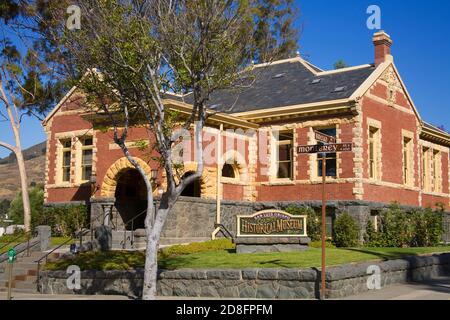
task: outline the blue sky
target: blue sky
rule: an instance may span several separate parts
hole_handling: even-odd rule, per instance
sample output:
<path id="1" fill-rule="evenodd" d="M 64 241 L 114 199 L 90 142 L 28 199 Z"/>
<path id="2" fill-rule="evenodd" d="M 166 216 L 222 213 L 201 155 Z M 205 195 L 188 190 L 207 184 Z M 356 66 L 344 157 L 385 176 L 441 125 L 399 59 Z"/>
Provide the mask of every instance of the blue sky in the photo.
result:
<path id="1" fill-rule="evenodd" d="M 378 5 L 381 9 L 382 28 L 391 35 L 394 42 L 392 52 L 398 69 L 423 119 L 437 125 L 443 125 L 450 131 L 450 1 L 446 0 L 421 1 L 415 0 L 406 1 L 400 0 L 368 1 L 360 0 L 296 0 L 300 12 L 297 26 L 302 26 L 303 31 L 299 42 L 300 52 L 314 64 L 324 69 L 332 69 L 333 63 L 342 58 L 349 65 L 372 63 L 374 54 L 371 39 L 374 32 L 366 27 L 366 21 L 369 15 L 365 13 L 369 5 Z M 44 132 L 38 120 L 24 119 L 22 132 L 23 146 L 28 147 L 46 139 Z M 13 143 L 9 127 L 6 122 L 0 122 L 0 139 Z M 0 148 L 0 158 L 10 153 Z"/>

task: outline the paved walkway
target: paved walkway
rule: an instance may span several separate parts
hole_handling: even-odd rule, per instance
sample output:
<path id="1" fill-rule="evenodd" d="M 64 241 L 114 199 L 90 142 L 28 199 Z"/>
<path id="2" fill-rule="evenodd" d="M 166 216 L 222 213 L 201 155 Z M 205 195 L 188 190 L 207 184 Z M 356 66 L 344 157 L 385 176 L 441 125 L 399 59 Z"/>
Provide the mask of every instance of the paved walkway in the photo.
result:
<path id="1" fill-rule="evenodd" d="M 430 281 L 409 283 L 405 284 L 399 284 L 391 285 L 380 290 L 375 290 L 345 298 L 345 300 L 450 300 L 450 277 L 443 277 Z"/>
<path id="2" fill-rule="evenodd" d="M 357 295 L 344 298 L 344 300 L 450 300 L 450 277 L 443 277 L 434 280 L 418 283 L 397 284 L 389 286 L 380 290 L 375 290 Z M 13 293 L 13 300 L 129 300 L 127 296 L 109 295 L 53 295 L 18 293 Z M 158 300 L 189 300 L 193 298 L 181 297 L 158 297 Z M 0 300 L 6 300 L 6 292 L 0 292 Z"/>
<path id="3" fill-rule="evenodd" d="M 40 294 L 18 293 L 12 292 L 12 300 L 129 300 L 129 298 L 125 296 L 111 295 L 60 295 Z M 0 292 L 0 300 L 6 300 L 7 295 L 6 292 Z"/>

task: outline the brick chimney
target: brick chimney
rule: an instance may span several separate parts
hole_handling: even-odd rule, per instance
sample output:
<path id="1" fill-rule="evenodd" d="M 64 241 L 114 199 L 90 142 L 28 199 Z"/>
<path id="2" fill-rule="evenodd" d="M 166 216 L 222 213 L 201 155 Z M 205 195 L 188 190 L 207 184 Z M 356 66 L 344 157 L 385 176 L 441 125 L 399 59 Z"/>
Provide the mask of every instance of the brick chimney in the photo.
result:
<path id="1" fill-rule="evenodd" d="M 382 30 L 374 34 L 373 38 L 373 42 L 375 49 L 375 66 L 377 66 L 386 61 L 392 61 L 393 59 L 392 55 L 391 54 L 391 47 L 393 42 L 388 34 Z"/>

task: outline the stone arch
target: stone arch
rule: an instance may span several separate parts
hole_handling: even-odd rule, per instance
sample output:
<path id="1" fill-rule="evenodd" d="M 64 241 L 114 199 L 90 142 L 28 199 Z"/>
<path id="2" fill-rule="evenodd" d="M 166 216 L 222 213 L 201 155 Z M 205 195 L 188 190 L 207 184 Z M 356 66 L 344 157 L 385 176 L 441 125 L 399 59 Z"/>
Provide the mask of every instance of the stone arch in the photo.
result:
<path id="1" fill-rule="evenodd" d="M 126 157 L 121 157 L 123 158 L 118 159 L 114 164 L 110 166 L 106 173 L 102 184 L 101 191 L 101 197 L 114 198 L 118 180 L 121 171 L 128 169 L 136 169 L 129 161 Z M 139 158 L 135 157 L 135 159 L 144 171 L 147 177 L 151 177 L 151 168 L 146 162 Z"/>
<path id="2" fill-rule="evenodd" d="M 221 167 L 221 171 L 222 169 L 224 164 L 230 159 L 232 159 L 235 163 L 239 175 L 238 177 L 240 182 L 243 182 L 248 181 L 248 168 L 244 156 L 235 150 L 229 150 L 222 156 L 223 163 Z"/>
<path id="3" fill-rule="evenodd" d="M 216 188 L 216 177 L 217 167 L 204 167 L 200 181 L 200 188 L 201 198 L 215 198 Z M 198 166 L 197 162 L 192 161 L 188 161 L 183 163 L 183 169 L 180 173 L 180 177 L 187 173 L 192 172 L 196 172 Z M 163 185 L 166 189 L 166 175 L 164 171 L 163 176 Z"/>

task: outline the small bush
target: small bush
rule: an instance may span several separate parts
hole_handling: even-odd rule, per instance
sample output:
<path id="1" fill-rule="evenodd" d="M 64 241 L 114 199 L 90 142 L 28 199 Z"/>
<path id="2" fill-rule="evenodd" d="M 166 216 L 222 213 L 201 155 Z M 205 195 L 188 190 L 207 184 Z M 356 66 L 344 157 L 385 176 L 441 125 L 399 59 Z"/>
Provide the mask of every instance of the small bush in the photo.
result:
<path id="1" fill-rule="evenodd" d="M 397 204 L 393 204 L 386 211 L 381 214 L 380 229 L 378 232 L 375 231 L 371 222 L 367 224 L 365 239 L 365 245 L 369 247 L 426 247 L 438 245 L 442 241 L 443 225 L 443 216 L 441 210 L 421 209 L 408 212 L 403 209 Z"/>
<path id="2" fill-rule="evenodd" d="M 29 195 L 31 214 L 31 225 L 32 229 L 33 229 L 40 224 L 40 218 L 43 212 L 44 194 L 44 190 L 43 185 L 40 184 L 36 186 L 29 189 Z M 11 202 L 8 212 L 10 219 L 12 219 L 14 224 L 18 224 L 23 225 L 24 223 L 22 192 L 18 192 L 15 197 Z"/>
<path id="3" fill-rule="evenodd" d="M 68 237 L 69 236 L 73 236 L 75 232 L 86 226 L 88 221 L 88 214 L 87 209 L 85 205 L 68 205 L 64 206 L 47 207 L 43 211 L 43 213 L 40 217 L 39 224 L 44 225 L 48 225 L 52 227 L 52 231 L 53 235 Z"/>
<path id="4" fill-rule="evenodd" d="M 356 221 L 347 213 L 345 213 L 336 218 L 334 225 L 334 236 L 333 240 L 334 244 L 338 247 L 353 247 L 358 245 L 358 227 Z"/>
<path id="5" fill-rule="evenodd" d="M 293 215 L 307 215 L 307 222 L 306 224 L 308 237 L 313 241 L 319 241 L 321 238 L 321 215 L 315 212 L 312 208 L 306 207 L 297 207 L 291 206 L 293 207 L 287 207 L 285 211 Z"/>

